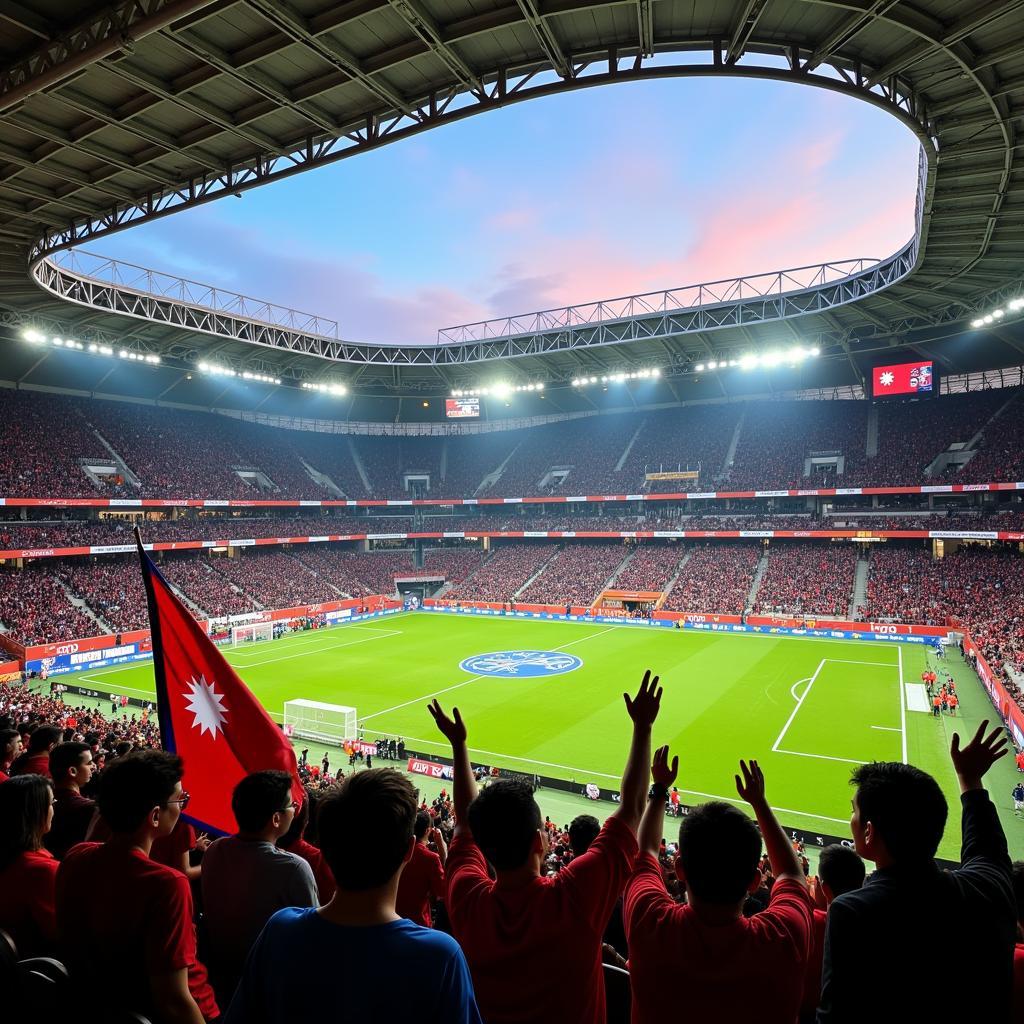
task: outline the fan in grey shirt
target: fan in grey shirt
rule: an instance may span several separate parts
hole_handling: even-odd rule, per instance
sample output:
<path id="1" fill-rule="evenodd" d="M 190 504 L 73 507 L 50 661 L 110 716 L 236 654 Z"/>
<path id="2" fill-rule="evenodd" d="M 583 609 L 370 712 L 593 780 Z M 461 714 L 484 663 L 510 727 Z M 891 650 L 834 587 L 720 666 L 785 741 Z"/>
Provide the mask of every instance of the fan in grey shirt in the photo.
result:
<path id="1" fill-rule="evenodd" d="M 305 860 L 275 846 L 276 840 L 288 830 L 296 809 L 292 794 L 292 777 L 283 771 L 264 771 L 250 774 L 237 785 L 232 795 L 232 807 L 240 832 L 213 842 L 205 853 L 201 878 L 204 915 L 204 951 L 218 997 L 227 1005 L 243 969 L 247 955 L 270 917 L 279 910 L 290 907 L 309 908 L 318 906 L 318 891 L 312 870 Z"/>

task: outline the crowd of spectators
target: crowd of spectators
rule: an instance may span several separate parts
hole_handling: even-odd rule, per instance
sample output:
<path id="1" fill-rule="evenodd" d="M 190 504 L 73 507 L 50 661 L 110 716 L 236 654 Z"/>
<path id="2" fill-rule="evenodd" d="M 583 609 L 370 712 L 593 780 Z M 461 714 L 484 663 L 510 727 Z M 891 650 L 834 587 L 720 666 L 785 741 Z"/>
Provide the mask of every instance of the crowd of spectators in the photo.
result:
<path id="1" fill-rule="evenodd" d="M 384 550 L 363 553 L 319 545 L 309 545 L 296 549 L 296 557 L 320 577 L 350 596 L 359 597 L 375 594 L 393 595 L 395 591 L 395 576 L 414 575 L 413 553 L 410 549 Z"/>
<path id="2" fill-rule="evenodd" d="M 490 602 L 509 602 L 554 553 L 550 545 L 540 544 L 503 544 L 494 548 L 491 554 L 470 577 L 454 587 L 445 594 L 446 600 L 470 600 Z"/>
<path id="3" fill-rule="evenodd" d="M 484 556 L 482 551 L 477 548 L 468 547 L 466 548 L 428 548 L 424 550 L 424 564 L 422 570 L 414 570 L 413 575 L 422 572 L 433 575 L 442 575 L 448 583 L 455 584 L 462 582 L 482 565 Z"/>
<path id="4" fill-rule="evenodd" d="M 974 483 L 1005 481 L 1018 481 L 1024 479 L 1024 396 L 1018 395 L 1013 401 L 984 431 L 979 449 L 955 478 L 955 482 Z M 1000 397 L 1004 397 L 1007 392 L 999 392 Z"/>
<path id="5" fill-rule="evenodd" d="M 204 557 L 186 557 L 164 559 L 160 564 L 161 571 L 173 586 L 185 597 L 187 602 L 208 618 L 221 618 L 227 616 L 252 612 L 257 609 L 251 598 L 241 592 L 220 573 L 213 568 L 211 562 Z"/>
<path id="6" fill-rule="evenodd" d="M 769 546 L 767 564 L 755 601 L 755 611 L 764 614 L 774 613 L 804 615 L 811 614 L 847 618 L 853 594 L 858 552 L 853 544 L 785 541 Z"/>
<path id="7" fill-rule="evenodd" d="M 51 567 L 41 563 L 34 563 L 21 570 L 0 568 L 0 628 L 17 642 L 27 646 L 92 635 L 97 632 L 96 623 L 73 604 Z"/>
<path id="8" fill-rule="evenodd" d="M 564 546 L 547 564 L 539 576 L 517 596 L 517 601 L 528 603 L 554 603 L 579 606 L 590 605 L 596 599 L 628 552 L 621 544 L 596 544 L 583 542 Z"/>
<path id="9" fill-rule="evenodd" d="M 222 558 L 211 561 L 211 566 L 233 584 L 242 590 L 264 608 L 287 608 L 309 603 L 319 603 L 338 599 L 341 595 L 337 589 L 292 555 L 277 551 L 262 551 L 233 558 Z"/>
<path id="10" fill-rule="evenodd" d="M 663 545 L 643 544 L 636 547 L 626 563 L 613 582 L 613 589 L 649 591 L 663 590 L 676 574 L 679 564 L 685 553 L 685 549 L 678 545 Z"/>
<path id="11" fill-rule="evenodd" d="M 68 559 L 63 561 L 58 571 L 69 589 L 84 600 L 88 607 L 117 632 L 145 628 L 148 624 L 147 602 L 141 574 L 134 563 L 118 558 L 102 559 Z"/>
<path id="12" fill-rule="evenodd" d="M 689 555 L 683 563 L 679 576 L 662 606 L 663 610 L 699 613 L 743 614 L 747 607 L 747 602 L 761 553 L 760 545 L 753 542 L 736 543 L 723 542 L 711 544 L 698 544 L 689 549 Z"/>

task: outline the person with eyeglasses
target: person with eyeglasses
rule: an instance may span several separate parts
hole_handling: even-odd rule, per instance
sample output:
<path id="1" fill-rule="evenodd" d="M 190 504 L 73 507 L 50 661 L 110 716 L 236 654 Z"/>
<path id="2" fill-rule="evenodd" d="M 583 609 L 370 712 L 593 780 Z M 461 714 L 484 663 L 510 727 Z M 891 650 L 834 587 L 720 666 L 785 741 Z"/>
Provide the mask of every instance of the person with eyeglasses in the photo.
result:
<path id="1" fill-rule="evenodd" d="M 203 964 L 198 960 L 191 889 L 185 875 L 150 859 L 153 841 L 170 833 L 190 799 L 182 787 L 183 765 L 179 756 L 162 751 L 148 750 L 117 757 L 102 773 L 98 795 L 98 809 L 109 837 L 105 843 L 85 842 L 72 847 L 58 869 L 56 884 L 56 914 L 59 945 L 74 979 L 88 980 L 105 975 L 111 963 L 118 964 L 118 983 L 105 994 L 105 1005 L 145 1014 L 155 1024 L 201 1024 L 219 1019 L 220 1011 Z"/>
<path id="2" fill-rule="evenodd" d="M 285 907 L 314 908 L 320 903 L 314 872 L 307 861 L 275 844 L 289 830 L 298 806 L 292 795 L 293 777 L 285 771 L 267 770 L 249 774 L 237 784 L 232 795 L 232 809 L 238 825 L 238 833 L 212 842 L 204 856 L 201 878 L 207 958 L 219 1001 L 226 1005 L 235 989 L 249 951 L 269 918 Z"/>

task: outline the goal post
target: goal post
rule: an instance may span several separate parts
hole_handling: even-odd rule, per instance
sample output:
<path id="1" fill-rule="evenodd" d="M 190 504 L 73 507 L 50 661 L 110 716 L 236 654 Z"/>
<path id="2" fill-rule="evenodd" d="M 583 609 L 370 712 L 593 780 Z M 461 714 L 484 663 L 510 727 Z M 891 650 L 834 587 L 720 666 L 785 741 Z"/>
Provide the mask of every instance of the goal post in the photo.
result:
<path id="1" fill-rule="evenodd" d="M 274 639 L 274 623 L 269 621 L 231 626 L 231 646 L 238 646 L 243 643 L 266 641 Z"/>
<path id="2" fill-rule="evenodd" d="M 358 739 L 358 727 L 357 712 L 354 707 L 338 705 L 305 699 L 295 699 L 284 702 L 284 726 L 286 735 L 321 742 L 340 745 L 347 740 Z"/>

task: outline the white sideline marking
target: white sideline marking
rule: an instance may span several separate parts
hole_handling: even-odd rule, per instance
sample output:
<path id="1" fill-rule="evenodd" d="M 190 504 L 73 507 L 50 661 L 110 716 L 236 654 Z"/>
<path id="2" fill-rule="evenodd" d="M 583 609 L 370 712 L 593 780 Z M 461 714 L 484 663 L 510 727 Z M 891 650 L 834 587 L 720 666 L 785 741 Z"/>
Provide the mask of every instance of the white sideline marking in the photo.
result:
<path id="1" fill-rule="evenodd" d="M 366 716 L 360 720 L 360 725 L 375 718 L 409 706 L 433 699 L 442 694 L 449 692 L 485 678 L 494 678 L 484 674 L 479 675 L 425 695 L 382 710 Z M 589 634 L 551 649 L 555 651 L 559 651 L 576 644 L 596 637 L 620 627 L 610 626 L 595 633 Z"/>
<path id="2" fill-rule="evenodd" d="M 888 727 L 882 726 L 874 725 L 870 728 L 882 731 L 886 731 L 901 732 L 902 730 L 898 727 Z"/>
<path id="3" fill-rule="evenodd" d="M 576 767 L 484 750 L 479 748 L 466 748 L 472 753 L 566 771 L 580 775 L 615 780 L 620 780 L 621 776 Z M 772 805 L 773 811 L 824 821 L 848 824 L 849 818 L 836 818 Z M 713 800 L 719 800 L 743 806 L 747 806 L 745 801 L 734 796 L 725 796 L 699 791 L 688 790 L 680 787 L 678 792 Z M 430 739 L 406 737 L 406 742 L 448 748 L 447 741 L 437 741 Z"/>
<path id="4" fill-rule="evenodd" d="M 833 761 L 845 763 L 860 764 L 866 764 L 869 763 L 862 760 L 813 753 L 794 751 L 781 748 L 773 748 L 773 752 Z"/>
<path id="5" fill-rule="evenodd" d="M 838 659 L 829 658 L 828 661 L 836 663 L 894 668 L 898 666 L 893 663 L 886 663 L 854 660 Z"/>
<path id="6" fill-rule="evenodd" d="M 898 686 L 900 705 L 901 726 L 902 738 L 902 760 L 904 764 L 908 764 L 908 755 L 906 725 L 906 702 L 904 698 L 904 681 L 902 651 L 902 646 L 897 646 L 898 660 L 898 671 L 899 675 Z"/>
<path id="7" fill-rule="evenodd" d="M 796 705 L 773 745 L 771 749 L 774 753 L 779 751 L 779 746 L 795 717 L 814 684 L 823 667 L 826 663 L 827 659 L 822 659 L 816 669 L 809 681 L 808 684 L 797 701 Z"/>
<path id="8" fill-rule="evenodd" d="M 400 635 L 402 635 L 402 631 L 395 631 L 384 635 L 378 635 L 367 638 L 335 644 L 324 645 L 317 650 L 322 651 L 347 647 Z M 295 653 L 236 666 L 245 670 L 267 664 L 309 656 L 312 652 L 300 651 Z"/>
<path id="9" fill-rule="evenodd" d="M 280 647 L 295 648 L 311 646 L 322 644 L 326 639 L 336 639 L 329 635 L 323 635 L 333 630 L 330 626 L 327 630 L 316 632 L 320 635 L 310 635 L 306 632 L 280 637 L 270 641 L 261 641 L 245 647 L 225 646 L 220 648 L 223 654 L 229 654 L 233 657 L 258 657 L 262 655 L 264 647 L 268 644 L 280 645 Z M 357 625 L 343 627 L 348 630 L 363 630 L 390 635 L 399 634 L 403 631 L 385 629 L 377 627 L 364 627 Z"/>

